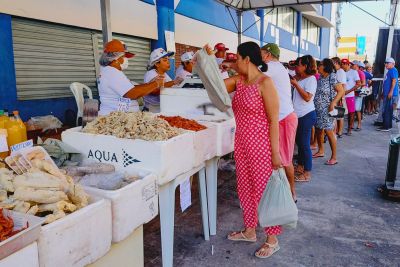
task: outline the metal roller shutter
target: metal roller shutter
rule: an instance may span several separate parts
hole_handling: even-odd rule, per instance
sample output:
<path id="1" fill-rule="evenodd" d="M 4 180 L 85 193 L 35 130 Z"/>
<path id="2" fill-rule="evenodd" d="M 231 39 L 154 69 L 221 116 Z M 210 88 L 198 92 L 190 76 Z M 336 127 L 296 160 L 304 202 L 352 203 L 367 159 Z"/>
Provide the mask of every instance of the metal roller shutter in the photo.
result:
<path id="1" fill-rule="evenodd" d="M 72 97 L 69 86 L 72 82 L 80 82 L 90 86 L 97 96 L 97 87 L 96 80 L 99 68 L 98 60 L 102 50 L 102 40 L 101 33 L 92 30 L 14 17 L 12 21 L 14 54 L 16 72 L 17 92 L 18 100 L 27 100 Z M 142 82 L 150 52 L 150 40 L 128 36 L 114 35 L 114 37 L 123 40 L 131 51 L 137 55 L 130 62 L 130 66 L 125 72 L 130 79 L 141 84 Z"/>
<path id="2" fill-rule="evenodd" d="M 13 18 L 12 22 L 13 36 L 14 56 L 16 72 L 17 92 L 18 100 L 46 99 L 51 98 L 72 97 L 69 87 L 70 83 L 75 82 L 80 82 L 85 84 L 94 89 L 96 88 L 96 78 L 92 34 L 90 30 L 83 29 L 37 21 Z"/>

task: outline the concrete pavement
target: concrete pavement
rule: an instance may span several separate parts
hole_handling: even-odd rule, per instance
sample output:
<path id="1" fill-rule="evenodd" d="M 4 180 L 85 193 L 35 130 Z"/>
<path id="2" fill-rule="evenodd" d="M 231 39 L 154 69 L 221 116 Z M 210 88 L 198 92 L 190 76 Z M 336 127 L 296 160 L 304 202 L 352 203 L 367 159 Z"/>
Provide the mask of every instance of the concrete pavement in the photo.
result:
<path id="1" fill-rule="evenodd" d="M 226 236 L 230 231 L 242 229 L 242 215 L 237 196 L 235 174 L 231 172 L 220 172 L 218 184 L 218 215 L 217 236 L 213 236 L 209 242 L 203 240 L 197 185 L 193 185 L 193 205 L 184 214 L 179 211 L 179 196 L 177 195 L 177 207 L 176 211 L 174 265 L 182 267 L 189 266 L 297 266 L 400 266 L 400 204 L 383 199 L 376 189 L 384 180 L 388 150 L 388 142 L 391 133 L 377 132 L 372 125 L 373 115 L 364 120 L 363 130 L 338 140 L 338 166 L 327 166 L 323 164 L 328 158 L 330 145 L 326 144 L 326 157 L 314 160 L 313 175 L 310 183 L 297 183 L 299 218 L 298 227 L 294 230 L 288 230 L 279 238 L 281 250 L 268 259 L 261 260 L 252 256 L 264 240 L 261 228 L 258 232 L 259 241 L 255 244 L 227 241 Z M 161 266 L 161 252 L 159 222 L 158 217 L 145 226 L 144 240 L 145 244 L 145 266 Z"/>

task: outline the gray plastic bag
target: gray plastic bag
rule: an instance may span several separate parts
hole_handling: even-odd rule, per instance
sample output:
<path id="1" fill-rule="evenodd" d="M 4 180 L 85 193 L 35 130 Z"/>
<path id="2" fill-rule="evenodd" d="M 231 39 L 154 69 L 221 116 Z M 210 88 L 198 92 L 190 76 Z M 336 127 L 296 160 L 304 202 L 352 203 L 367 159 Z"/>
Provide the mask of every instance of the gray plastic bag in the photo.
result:
<path id="1" fill-rule="evenodd" d="M 203 84 L 212 103 L 222 112 L 226 112 L 232 106 L 231 102 L 231 98 L 227 92 L 225 84 L 220 74 L 220 70 L 214 55 L 208 55 L 204 48 L 196 53 L 197 62 L 194 68 L 194 73 L 198 74 Z"/>
<path id="2" fill-rule="evenodd" d="M 263 227 L 277 226 L 279 225 L 291 228 L 295 228 L 298 220 L 298 210 L 291 193 L 289 184 L 283 168 L 276 170 L 274 170 L 268 182 L 258 206 L 258 212 L 259 224 Z"/>

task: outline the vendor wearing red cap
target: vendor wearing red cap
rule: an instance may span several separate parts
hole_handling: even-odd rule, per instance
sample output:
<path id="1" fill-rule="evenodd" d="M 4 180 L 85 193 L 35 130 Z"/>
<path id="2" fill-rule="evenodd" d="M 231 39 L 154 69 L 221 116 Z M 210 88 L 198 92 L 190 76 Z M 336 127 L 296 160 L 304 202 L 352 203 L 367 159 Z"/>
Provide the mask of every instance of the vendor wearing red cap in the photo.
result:
<path id="1" fill-rule="evenodd" d="M 106 44 L 102 55 L 99 61 L 100 65 L 100 74 L 98 78 L 98 87 L 101 104 L 99 114 L 102 115 L 106 115 L 113 111 L 123 110 L 126 111 L 139 111 L 137 99 L 149 94 L 162 86 L 164 78 L 163 77 L 159 77 L 150 83 L 139 85 L 133 85 L 132 83 L 122 71 L 128 68 L 128 58 L 132 58 L 134 54 L 129 52 L 125 44 L 121 41 L 114 39 Z"/>
<path id="2" fill-rule="evenodd" d="M 178 78 L 174 80 L 171 79 L 167 73 L 170 69 L 169 57 L 173 56 L 175 52 L 166 52 L 163 48 L 159 48 L 152 51 L 149 61 L 147 69 L 148 69 L 144 76 L 144 82 L 147 83 L 152 81 L 160 76 L 165 78 L 165 82 L 162 86 L 167 88 L 175 85 L 181 83 L 182 79 Z M 160 113 L 160 92 L 161 91 L 157 90 L 148 95 L 144 97 L 145 104 L 145 108 L 149 111 L 155 113 Z"/>
<path id="3" fill-rule="evenodd" d="M 226 58 L 226 51 L 230 49 L 228 48 L 226 48 L 225 44 L 221 43 L 217 43 L 214 47 L 215 54 L 217 62 L 217 63 L 220 67 L 221 65 L 224 61 Z M 225 79 L 229 78 L 229 75 L 227 71 L 221 68 L 221 75 L 223 79 Z"/>

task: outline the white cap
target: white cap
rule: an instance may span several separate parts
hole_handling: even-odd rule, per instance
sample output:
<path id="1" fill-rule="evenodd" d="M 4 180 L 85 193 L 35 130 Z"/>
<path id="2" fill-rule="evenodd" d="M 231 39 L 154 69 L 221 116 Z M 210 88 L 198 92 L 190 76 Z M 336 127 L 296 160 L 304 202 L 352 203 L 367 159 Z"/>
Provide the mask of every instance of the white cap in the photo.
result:
<path id="1" fill-rule="evenodd" d="M 358 64 L 359 67 L 365 68 L 365 64 L 363 62 L 359 61 Z"/>
<path id="2" fill-rule="evenodd" d="M 386 58 L 385 63 L 393 63 L 394 65 L 395 61 L 393 58 L 389 57 L 390 58 Z"/>
<path id="3" fill-rule="evenodd" d="M 174 52 L 167 52 L 162 48 L 158 48 L 154 50 L 153 50 L 151 54 L 150 55 L 150 59 L 148 64 L 148 68 L 150 68 L 154 66 L 161 58 L 168 57 L 174 55 Z"/>
<path id="4" fill-rule="evenodd" d="M 351 63 L 351 64 L 359 66 L 357 65 L 359 65 L 359 61 L 357 60 L 353 60 Z"/>
<path id="5" fill-rule="evenodd" d="M 192 60 L 194 56 L 194 52 L 190 52 L 192 51 L 188 52 L 185 52 L 185 53 L 181 55 L 181 61 L 183 62 L 187 62 Z"/>

